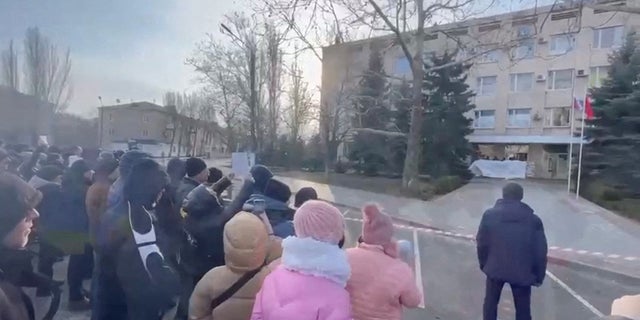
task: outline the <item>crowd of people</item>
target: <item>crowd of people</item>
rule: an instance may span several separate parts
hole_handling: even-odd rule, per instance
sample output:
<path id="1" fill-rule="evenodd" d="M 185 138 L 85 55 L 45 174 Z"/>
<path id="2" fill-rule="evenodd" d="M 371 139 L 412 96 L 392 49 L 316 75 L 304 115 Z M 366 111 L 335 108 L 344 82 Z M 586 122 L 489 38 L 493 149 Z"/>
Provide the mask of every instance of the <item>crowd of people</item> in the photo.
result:
<path id="1" fill-rule="evenodd" d="M 402 319 L 403 308 L 416 308 L 423 299 L 415 281 L 411 249 L 394 239 L 392 219 L 378 206 L 370 203 L 363 208 L 363 227 L 356 248 L 345 248 L 347 233 L 342 213 L 330 203 L 320 200 L 314 188 L 303 188 L 293 194 L 289 186 L 274 177 L 268 167 L 255 165 L 232 199 L 227 191 L 236 176 L 226 175 L 218 168 L 211 168 L 200 158 L 172 159 L 164 167 L 141 151 L 103 152 L 92 165 L 82 157 L 82 150 L 76 147 L 63 156 L 54 147 L 40 146 L 28 156 L 0 149 L 0 237 L 2 241 L 0 252 L 0 320 L 34 319 L 34 309 L 29 297 L 21 291 L 20 287 L 35 287 L 37 297 L 56 295 L 64 284 L 69 292 L 65 307 L 71 310 L 90 310 L 92 320 L 127 319 L 135 320 L 160 319 L 175 308 L 175 319 L 279 319 Z M 53 277 L 54 265 L 66 259 L 68 263 L 65 282 Z M 82 285 L 90 278 L 90 287 Z"/>
<path id="2" fill-rule="evenodd" d="M 34 287 L 39 297 L 60 297 L 61 287 L 67 285 L 69 310 L 91 310 L 91 320 L 159 320 L 175 309 L 174 319 L 286 320 L 291 319 L 345 320 L 350 319 L 402 319 L 404 308 L 418 307 L 424 298 L 416 283 L 411 242 L 394 240 L 393 220 L 377 204 L 366 204 L 362 209 L 362 229 L 359 235 L 349 235 L 341 212 L 330 203 L 320 200 L 314 188 L 305 187 L 294 193 L 265 166 L 257 165 L 251 168 L 235 197 L 230 198 L 228 190 L 235 176 L 209 166 L 200 158 L 170 159 L 165 168 L 142 151 L 104 152 L 93 163 L 82 158 L 82 148 L 75 147 L 62 154 L 57 148 L 41 145 L 30 153 L 0 149 L 0 320 L 36 320 L 33 304 L 21 287 Z M 531 320 L 531 288 L 542 284 L 546 271 L 547 244 L 542 221 L 523 200 L 524 192 L 519 184 L 507 183 L 501 199 L 483 215 L 476 238 L 479 267 L 487 276 L 483 320 L 495 320 L 503 286 L 509 284 L 513 293 L 517 320 Z M 627 296 L 615 301 L 612 310 L 621 315 L 640 311 L 640 296 Z M 54 265 L 67 259 L 65 281 L 54 279 Z M 52 320 L 58 306 L 55 298 L 44 320 Z M 358 241 L 354 248 L 344 248 L 351 238 Z"/>

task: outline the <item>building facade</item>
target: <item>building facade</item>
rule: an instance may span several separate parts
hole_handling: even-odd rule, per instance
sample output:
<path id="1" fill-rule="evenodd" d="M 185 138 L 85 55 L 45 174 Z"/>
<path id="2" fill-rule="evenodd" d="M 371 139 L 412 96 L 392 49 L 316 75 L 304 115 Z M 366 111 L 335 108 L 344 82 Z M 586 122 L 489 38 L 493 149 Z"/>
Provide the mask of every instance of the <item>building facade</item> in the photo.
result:
<path id="1" fill-rule="evenodd" d="M 109 150 L 127 150 L 130 143 L 135 143 L 139 149 L 157 157 L 197 155 L 202 156 L 210 156 L 222 149 L 218 138 L 219 128 L 216 123 L 202 121 L 177 114 L 169 108 L 146 102 L 136 102 L 134 103 L 100 107 L 98 123 L 99 131 L 99 144 L 102 149 Z"/>
<path id="2" fill-rule="evenodd" d="M 8 144 L 23 144 L 31 146 L 36 144 L 40 136 L 46 136 L 50 143 L 56 143 L 51 138 L 51 130 L 53 118 L 53 105 L 47 102 L 42 101 L 34 96 L 23 94 L 9 87 L 0 86 L 0 140 Z"/>
<path id="3" fill-rule="evenodd" d="M 607 75 L 609 65 L 608 56 L 624 42 L 626 35 L 640 25 L 640 15 L 617 12 L 602 12 L 589 6 L 577 7 L 570 4 L 564 4 L 521 11 L 427 29 L 424 43 L 426 61 L 433 54 L 440 54 L 444 51 L 456 52 L 460 60 L 474 63 L 468 74 L 467 82 L 476 93 L 474 101 L 476 108 L 467 115 L 473 119 L 473 133 L 468 138 L 479 150 L 481 154 L 492 159 L 514 158 L 529 162 L 529 176 L 566 180 L 569 169 L 569 144 L 579 147 L 580 139 L 571 135 L 572 121 L 576 132 L 580 129 L 582 113 L 573 109 L 574 97 L 583 100 L 589 88 L 599 86 Z M 384 47 L 385 72 L 393 79 L 412 77 L 409 63 L 392 36 L 387 36 L 325 47 L 323 51 L 322 105 L 334 107 L 349 97 L 349 89 L 356 86 L 360 75 L 367 67 L 370 50 L 374 44 Z M 592 4 L 605 3 L 609 5 L 631 4 L 632 0 L 622 1 L 603 0 Z"/>

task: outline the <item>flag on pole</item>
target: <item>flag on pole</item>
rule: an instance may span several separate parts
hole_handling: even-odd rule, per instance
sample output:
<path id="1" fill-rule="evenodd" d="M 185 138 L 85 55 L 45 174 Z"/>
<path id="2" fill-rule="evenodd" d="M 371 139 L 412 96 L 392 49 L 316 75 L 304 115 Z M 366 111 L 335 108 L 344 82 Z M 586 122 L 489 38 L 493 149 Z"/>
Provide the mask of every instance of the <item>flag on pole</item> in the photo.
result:
<path id="1" fill-rule="evenodd" d="M 594 112 L 592 106 L 592 100 L 590 96 L 590 95 L 587 94 L 585 98 L 584 108 L 585 106 L 584 114 L 586 115 L 586 119 L 593 119 L 594 117 Z"/>
<path id="2" fill-rule="evenodd" d="M 588 95 L 586 95 L 584 100 L 582 99 L 578 99 L 578 98 L 574 96 L 573 107 L 576 111 L 577 110 L 581 111 L 586 118 L 587 119 L 592 119 L 594 116 L 594 114 L 591 101 L 591 97 Z"/>

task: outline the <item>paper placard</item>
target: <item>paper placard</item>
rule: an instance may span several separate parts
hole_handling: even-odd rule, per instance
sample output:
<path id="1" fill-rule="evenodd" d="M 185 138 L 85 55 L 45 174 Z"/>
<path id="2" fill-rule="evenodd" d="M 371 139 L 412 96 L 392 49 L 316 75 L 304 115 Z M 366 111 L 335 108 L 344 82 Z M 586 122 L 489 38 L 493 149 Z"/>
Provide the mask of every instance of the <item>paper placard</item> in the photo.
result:
<path id="1" fill-rule="evenodd" d="M 241 177 L 245 177 L 249 175 L 251 166 L 249 153 L 244 152 L 236 152 L 232 154 L 232 172 L 237 176 Z"/>

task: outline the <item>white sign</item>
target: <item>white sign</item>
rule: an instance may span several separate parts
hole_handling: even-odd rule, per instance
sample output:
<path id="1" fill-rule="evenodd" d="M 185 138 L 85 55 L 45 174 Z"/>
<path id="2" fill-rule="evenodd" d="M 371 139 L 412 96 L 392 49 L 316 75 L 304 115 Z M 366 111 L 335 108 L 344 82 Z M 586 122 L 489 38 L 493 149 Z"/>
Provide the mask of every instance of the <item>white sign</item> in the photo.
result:
<path id="1" fill-rule="evenodd" d="M 498 178 L 511 179 L 518 178 L 525 179 L 527 174 L 527 162 L 523 161 L 509 160 L 502 161 L 490 160 L 476 160 L 470 165 L 469 169 L 474 175 L 493 178 Z"/>
<path id="2" fill-rule="evenodd" d="M 243 152 L 236 152 L 232 154 L 232 171 L 236 176 L 243 177 L 249 176 L 250 172 L 250 168 L 255 164 L 255 154 L 251 153 Z"/>

